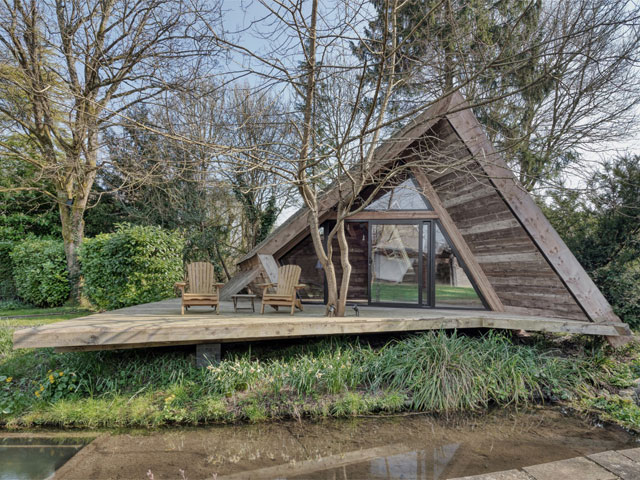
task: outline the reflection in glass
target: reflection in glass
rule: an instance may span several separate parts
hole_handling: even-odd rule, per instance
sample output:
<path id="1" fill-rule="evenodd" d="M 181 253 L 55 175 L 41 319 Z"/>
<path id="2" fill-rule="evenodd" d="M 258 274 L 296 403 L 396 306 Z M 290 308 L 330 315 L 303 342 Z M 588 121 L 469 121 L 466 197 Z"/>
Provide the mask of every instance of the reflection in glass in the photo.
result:
<path id="1" fill-rule="evenodd" d="M 430 254 L 431 222 L 424 222 L 423 226 L 422 241 L 422 304 L 426 306 L 431 305 L 430 292 L 431 287 L 430 274 Z"/>
<path id="2" fill-rule="evenodd" d="M 435 307 L 464 307 L 483 308 L 483 304 L 470 280 L 461 265 L 450 244 L 436 223 L 435 238 Z"/>
<path id="3" fill-rule="evenodd" d="M 420 192 L 419 186 L 412 175 L 406 181 L 389 190 L 366 207 L 365 210 L 372 211 L 401 210 L 433 210 L 426 198 Z"/>
<path id="4" fill-rule="evenodd" d="M 415 224 L 372 224 L 371 246 L 372 264 L 371 298 L 372 302 L 400 303 L 418 303 L 418 286 L 419 264 L 418 256 L 419 248 L 419 226 Z"/>

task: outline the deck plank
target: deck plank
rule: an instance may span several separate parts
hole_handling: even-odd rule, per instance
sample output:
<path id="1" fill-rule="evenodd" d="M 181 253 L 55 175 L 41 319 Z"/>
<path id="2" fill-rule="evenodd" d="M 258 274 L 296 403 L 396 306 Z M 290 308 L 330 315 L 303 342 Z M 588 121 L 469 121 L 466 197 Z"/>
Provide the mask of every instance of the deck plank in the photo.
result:
<path id="1" fill-rule="evenodd" d="M 292 317 L 287 313 L 274 312 L 263 315 L 232 312 L 230 305 L 222 304 L 222 313 L 218 317 L 211 308 L 193 308 L 184 316 L 180 315 L 180 299 L 171 299 L 44 325 L 19 329 L 14 332 L 14 348 L 33 348 L 52 347 L 62 350 L 96 350 L 216 342 L 227 342 L 347 334 L 368 334 L 447 329 L 490 328 L 615 336 L 621 334 L 620 324 L 594 323 L 563 319 L 484 311 L 361 307 L 361 317 L 351 316 L 339 318 L 328 318 L 323 316 L 324 307 L 320 305 L 307 305 L 305 310 Z"/>

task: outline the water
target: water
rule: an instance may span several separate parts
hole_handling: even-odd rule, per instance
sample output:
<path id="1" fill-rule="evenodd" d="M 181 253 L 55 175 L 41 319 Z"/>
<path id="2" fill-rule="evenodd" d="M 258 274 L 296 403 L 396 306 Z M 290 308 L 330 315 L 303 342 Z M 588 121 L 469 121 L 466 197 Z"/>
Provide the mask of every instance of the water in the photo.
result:
<path id="1" fill-rule="evenodd" d="M 43 437 L 18 435 L 9 437 L 0 438 L 0 480 L 20 480 L 43 479 L 51 477 L 55 471 L 74 455 L 86 444 L 95 438 L 78 437 L 72 438 L 55 435 Z"/>
<path id="2" fill-rule="evenodd" d="M 294 422 L 121 433 L 101 434 L 57 470 L 54 479 L 149 479 L 149 471 L 156 480 L 181 479 L 320 479 L 343 480 L 366 479 L 406 479 L 437 480 L 504 470 L 615 449 L 637 447 L 634 437 L 617 428 L 595 426 L 586 421 L 563 415 L 559 410 L 539 409 L 525 412 L 501 411 L 469 418 L 439 419 L 421 414 L 387 418 L 360 418 L 346 421 Z M 61 460 L 44 445 L 12 458 L 10 471 L 1 463 L 0 479 L 47 478 L 34 465 L 52 465 Z M 55 448 L 71 450 L 80 446 L 64 444 Z"/>

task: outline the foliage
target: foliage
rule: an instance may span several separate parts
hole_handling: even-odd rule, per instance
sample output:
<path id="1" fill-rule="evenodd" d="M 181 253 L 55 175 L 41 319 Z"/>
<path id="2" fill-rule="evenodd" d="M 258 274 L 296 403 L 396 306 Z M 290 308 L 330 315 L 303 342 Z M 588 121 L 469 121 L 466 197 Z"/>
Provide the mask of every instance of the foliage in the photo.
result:
<path id="1" fill-rule="evenodd" d="M 616 314 L 636 330 L 640 325 L 640 237 L 637 246 L 633 248 L 627 248 L 619 254 L 618 258 L 594 272 L 594 279 L 613 306 Z M 629 255 L 628 261 L 623 259 Z"/>
<path id="2" fill-rule="evenodd" d="M 50 239 L 29 238 L 16 245 L 10 254 L 14 267 L 14 277 L 17 291 L 20 298 L 36 306 L 60 306 L 68 299 L 70 291 L 66 260 L 62 241 Z"/>
<path id="3" fill-rule="evenodd" d="M 592 175 L 589 181 L 590 194 L 585 197 L 573 192 L 551 194 L 551 205 L 545 207 L 545 212 L 560 235 L 596 283 L 621 318 L 635 328 L 640 327 L 640 155 L 617 157 L 607 162 L 603 170 Z"/>
<path id="4" fill-rule="evenodd" d="M 234 209 L 233 194 L 221 185 L 210 186 L 209 166 L 196 151 L 185 150 L 183 145 L 140 127 L 140 125 L 152 125 L 164 121 L 162 112 L 140 107 L 131 110 L 128 114 L 136 123 L 126 126 L 121 130 L 108 132 L 106 137 L 112 168 L 100 172 L 98 182 L 103 190 L 118 190 L 118 195 L 104 195 L 99 210 L 106 211 L 110 217 L 118 216 L 120 222 L 144 225 L 155 225 L 166 229 L 183 231 L 185 239 L 184 261 L 207 261 L 214 264 L 218 278 L 222 278 L 225 267 L 224 261 L 229 255 L 229 241 Z M 129 182 L 130 173 L 133 169 L 154 173 L 148 181 L 141 181 L 132 186 Z M 99 211 L 94 214 L 89 209 L 88 214 L 90 228 L 104 228 L 109 220 L 98 217 Z"/>
<path id="5" fill-rule="evenodd" d="M 242 421 L 257 422 L 278 418 L 319 417 L 341 417 L 381 412 L 417 411 L 436 412 L 477 411 L 494 406 L 520 406 L 547 400 L 563 400 L 592 409 L 614 408 L 597 402 L 598 398 L 631 385 L 640 373 L 639 346 L 633 344 L 614 354 L 595 342 L 575 340 L 564 349 L 542 337 L 536 337 L 531 344 L 515 344 L 506 334 L 492 333 L 477 337 L 441 332 L 424 333 L 395 340 L 380 348 L 355 339 L 337 338 L 294 344 L 276 350 L 271 346 L 231 347 L 221 362 L 206 369 L 196 367 L 189 348 L 149 349 L 120 351 L 55 353 L 50 349 L 12 351 L 10 326 L 0 327 L 0 369 L 4 378 L 0 388 L 0 422 L 12 427 L 43 425 L 87 427 L 154 427 L 176 423 L 189 424 Z M 625 403 L 625 415 L 635 414 Z"/>
<path id="6" fill-rule="evenodd" d="M 0 300 L 5 299 L 16 299 L 17 293 L 13 275 L 13 263 L 10 254 L 14 247 L 14 243 L 10 241 L 4 240 L 0 242 Z"/>
<path id="7" fill-rule="evenodd" d="M 10 152 L 4 152 L 0 159 L 0 228 L 0 237 L 4 240 L 21 241 L 26 235 L 47 236 L 57 236 L 61 233 L 59 212 L 55 203 L 51 198 L 39 191 L 37 187 L 41 179 L 41 171 L 33 165 L 40 161 L 40 157 L 34 142 L 30 140 L 28 136 L 15 133 L 14 129 L 9 129 L 12 133 L 6 138 L 0 136 L 0 140 L 13 151 L 21 152 L 19 156 Z M 25 162 L 22 157 L 33 159 L 33 163 Z"/>
<path id="8" fill-rule="evenodd" d="M 159 227 L 119 224 L 114 233 L 99 235 L 91 239 L 86 239 L 81 248 L 80 255 L 83 275 L 85 280 L 84 293 L 100 309 L 111 309 L 160 300 L 172 296 L 174 283 L 183 279 L 183 259 L 184 239 L 180 233 L 167 231 Z"/>

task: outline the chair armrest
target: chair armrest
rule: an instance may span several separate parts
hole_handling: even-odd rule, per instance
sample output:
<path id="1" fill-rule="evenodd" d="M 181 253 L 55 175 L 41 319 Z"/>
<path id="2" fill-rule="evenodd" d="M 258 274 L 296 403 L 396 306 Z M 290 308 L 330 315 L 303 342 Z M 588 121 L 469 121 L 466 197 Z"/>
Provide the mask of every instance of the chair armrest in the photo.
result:
<path id="1" fill-rule="evenodd" d="M 270 283 L 266 283 L 256 284 L 256 286 L 265 288 L 266 287 L 271 287 L 277 285 L 274 283 L 268 282 Z"/>
<path id="2" fill-rule="evenodd" d="M 173 285 L 175 289 L 180 291 L 182 295 L 184 295 L 186 288 L 187 282 L 177 282 Z"/>
<path id="3" fill-rule="evenodd" d="M 297 286 L 296 284 L 294 288 L 297 290 L 306 288 L 308 286 L 305 284 L 298 284 Z"/>
<path id="4" fill-rule="evenodd" d="M 216 283 L 218 282 L 214 283 L 213 282 L 213 286 L 220 287 L 224 286 L 226 284 L 222 283 Z"/>

